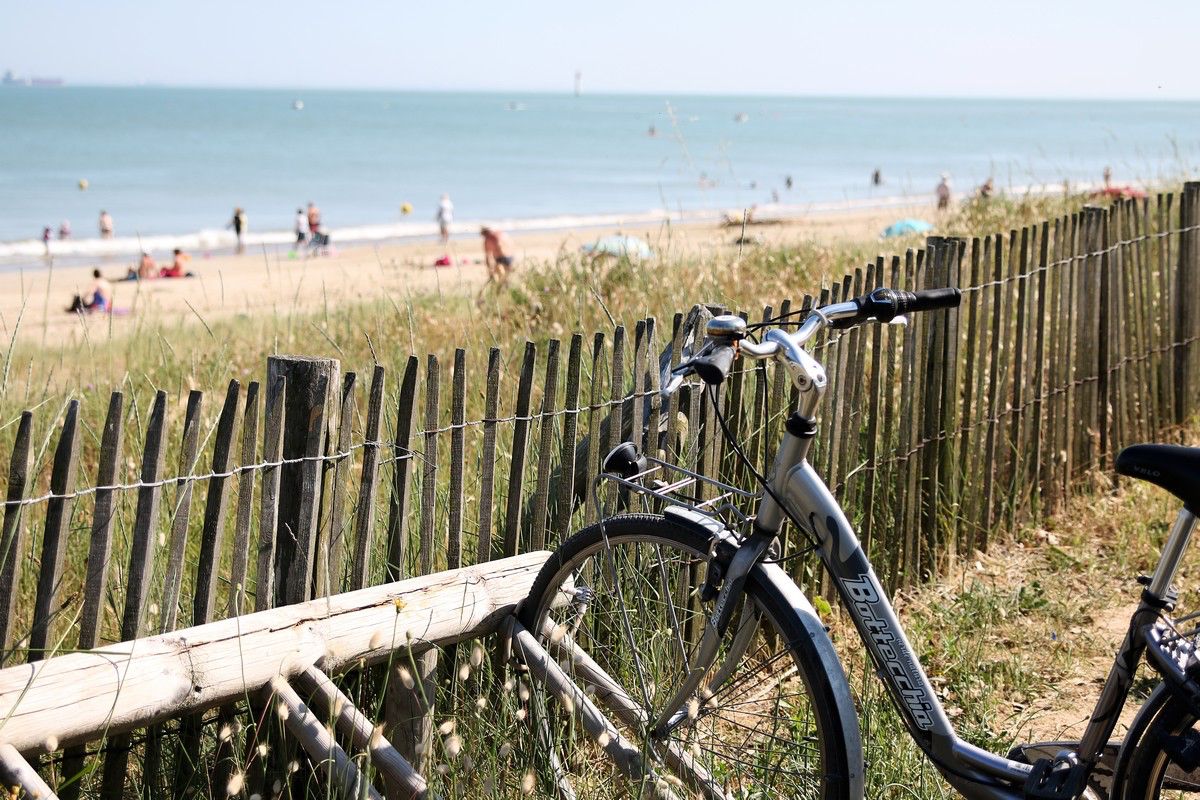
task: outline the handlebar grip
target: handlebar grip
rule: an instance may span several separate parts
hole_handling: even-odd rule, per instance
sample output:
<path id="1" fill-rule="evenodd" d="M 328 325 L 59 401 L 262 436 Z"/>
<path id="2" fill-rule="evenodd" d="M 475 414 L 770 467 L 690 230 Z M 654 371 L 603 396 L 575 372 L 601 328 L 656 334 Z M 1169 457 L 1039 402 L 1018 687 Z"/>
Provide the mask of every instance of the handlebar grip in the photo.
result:
<path id="1" fill-rule="evenodd" d="M 690 362 L 691 370 L 707 384 L 715 385 L 722 383 L 731 371 L 735 353 L 734 346 L 727 344 L 716 344 L 708 352 L 697 355 Z"/>
<path id="2" fill-rule="evenodd" d="M 921 290 L 914 293 L 899 290 L 896 304 L 897 314 L 905 314 L 911 312 L 959 307 L 961 300 L 961 290 L 956 287 Z"/>
<path id="3" fill-rule="evenodd" d="M 885 288 L 876 289 L 869 294 L 856 299 L 861 311 L 862 318 L 874 318 L 880 322 L 889 322 L 897 316 L 913 312 L 958 307 L 961 301 L 961 291 L 955 287 L 921 290 L 916 293 Z M 854 320 L 849 324 L 854 324 L 859 320 Z"/>

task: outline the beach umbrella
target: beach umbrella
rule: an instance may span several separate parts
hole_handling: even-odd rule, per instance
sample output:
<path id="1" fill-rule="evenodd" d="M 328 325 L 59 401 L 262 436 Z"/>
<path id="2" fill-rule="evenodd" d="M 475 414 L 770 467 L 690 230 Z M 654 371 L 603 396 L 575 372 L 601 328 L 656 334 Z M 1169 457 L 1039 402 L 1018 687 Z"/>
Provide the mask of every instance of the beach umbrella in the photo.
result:
<path id="1" fill-rule="evenodd" d="M 612 235 L 597 239 L 594 243 L 584 244 L 580 249 L 585 253 L 592 255 L 603 255 L 624 256 L 637 259 L 648 259 L 653 255 L 653 251 L 647 243 L 637 237 L 629 235 Z"/>
<path id="2" fill-rule="evenodd" d="M 889 238 L 902 236 L 917 233 L 925 233 L 933 229 L 933 225 L 924 221 L 916 219 L 909 218 L 900 220 L 887 227 L 881 234 L 881 238 Z"/>

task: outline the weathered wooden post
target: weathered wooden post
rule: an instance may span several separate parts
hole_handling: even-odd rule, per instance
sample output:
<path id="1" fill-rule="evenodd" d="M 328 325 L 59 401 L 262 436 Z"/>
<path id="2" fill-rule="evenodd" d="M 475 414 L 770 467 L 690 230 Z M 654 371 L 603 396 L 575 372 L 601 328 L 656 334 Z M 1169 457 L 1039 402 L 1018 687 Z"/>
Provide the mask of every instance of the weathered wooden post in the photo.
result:
<path id="1" fill-rule="evenodd" d="M 13 626 L 22 560 L 20 554 L 24 552 L 24 507 L 21 503 L 26 497 L 32 463 L 31 445 L 33 414 L 26 410 L 21 416 L 10 461 L 8 476 L 8 484 L 2 526 L 0 530 L 0 666 L 4 666 L 16 637 Z"/>
<path id="2" fill-rule="evenodd" d="M 275 606 L 305 601 L 311 597 L 323 480 L 326 431 L 337 423 L 333 388 L 339 385 L 340 363 L 333 359 L 281 355 L 268 357 L 268 408 L 272 403 L 276 392 L 280 391 L 278 379 L 284 378 L 284 420 L 282 456 L 286 463 L 281 467 L 274 565 Z"/>
<path id="3" fill-rule="evenodd" d="M 1195 354 L 1200 347 L 1195 339 L 1200 323 L 1196 318 L 1195 295 L 1200 288 L 1200 233 L 1195 229 L 1200 222 L 1200 182 L 1188 182 L 1184 184 L 1179 213 L 1179 234 L 1178 257 L 1174 297 L 1175 312 L 1174 361 L 1175 422 L 1182 425 L 1192 412 L 1196 390 L 1197 370 Z"/>

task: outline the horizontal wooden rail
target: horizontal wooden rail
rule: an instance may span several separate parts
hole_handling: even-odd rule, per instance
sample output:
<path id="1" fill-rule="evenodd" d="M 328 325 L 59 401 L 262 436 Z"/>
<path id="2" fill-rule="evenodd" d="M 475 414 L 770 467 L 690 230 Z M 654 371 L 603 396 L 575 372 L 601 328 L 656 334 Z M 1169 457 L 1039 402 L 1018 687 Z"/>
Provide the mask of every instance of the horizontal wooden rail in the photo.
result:
<path id="1" fill-rule="evenodd" d="M 0 670 L 0 741 L 25 754 L 50 751 L 249 697 L 278 677 L 292 678 L 313 665 L 327 672 L 356 664 L 383 662 L 400 647 L 442 645 L 492 632 L 526 595 L 548 552 L 534 552 L 471 567 L 428 575 L 315 600 Z"/>

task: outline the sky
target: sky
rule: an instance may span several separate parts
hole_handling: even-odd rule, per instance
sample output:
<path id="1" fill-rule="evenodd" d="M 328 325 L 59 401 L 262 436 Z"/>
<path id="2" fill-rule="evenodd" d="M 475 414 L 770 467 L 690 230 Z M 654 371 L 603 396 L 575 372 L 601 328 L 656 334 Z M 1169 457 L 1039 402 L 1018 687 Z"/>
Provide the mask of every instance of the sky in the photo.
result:
<path id="1" fill-rule="evenodd" d="M 142 0 L 15 0 L 5 4 L 0 32 L 0 67 L 23 75 L 58 76 L 73 84 L 153 84 L 235 87 L 416 89 L 420 90 L 571 91 L 576 69 L 581 71 L 584 92 L 891 96 L 1200 99 L 1194 36 L 1200 27 L 1200 3 L 1190 0 L 1132 4 L 1126 0 L 981 2 L 977 0 L 927 0 L 811 3 L 800 0 L 659 0 L 394 2 L 277 0 Z"/>

